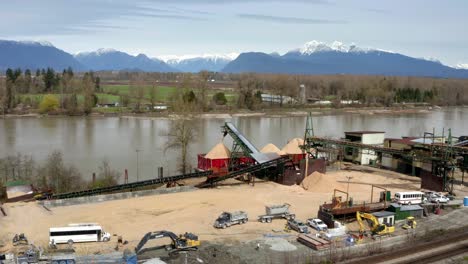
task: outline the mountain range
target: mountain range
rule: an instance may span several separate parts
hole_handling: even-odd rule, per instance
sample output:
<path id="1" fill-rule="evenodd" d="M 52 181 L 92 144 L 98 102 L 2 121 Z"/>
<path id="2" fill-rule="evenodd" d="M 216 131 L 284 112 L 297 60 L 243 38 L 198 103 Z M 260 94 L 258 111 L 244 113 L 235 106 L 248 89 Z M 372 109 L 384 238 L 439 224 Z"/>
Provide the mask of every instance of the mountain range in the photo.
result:
<path id="1" fill-rule="evenodd" d="M 317 41 L 311 41 L 306 43 L 300 48 L 292 50 L 284 54 L 255 52 L 209 55 L 163 56 L 156 58 L 150 58 L 143 54 L 134 56 L 123 52 L 111 49 L 101 49 L 91 52 L 83 52 L 73 55 L 57 48 L 49 43 L 0 40 L 0 71 L 9 68 L 26 68 L 33 69 L 51 67 L 59 71 L 70 66 L 77 71 L 94 70 L 165 72 L 197 72 L 205 70 L 229 73 L 255 72 L 262 73 L 317 74 L 348 74 L 371 75 L 420 76 L 451 78 L 468 78 L 468 70 L 446 66 L 437 61 L 412 57 L 394 52 L 377 49 L 359 47 L 355 45 L 346 45 L 338 41 L 328 44 Z"/>

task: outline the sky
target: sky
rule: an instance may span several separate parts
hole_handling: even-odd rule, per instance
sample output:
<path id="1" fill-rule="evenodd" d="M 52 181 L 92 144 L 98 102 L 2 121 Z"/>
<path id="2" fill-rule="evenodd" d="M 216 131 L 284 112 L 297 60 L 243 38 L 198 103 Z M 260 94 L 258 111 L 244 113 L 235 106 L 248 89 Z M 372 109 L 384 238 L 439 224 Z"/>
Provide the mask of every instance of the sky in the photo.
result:
<path id="1" fill-rule="evenodd" d="M 354 43 L 361 47 L 370 47 L 388 50 L 420 58 L 434 58 L 447 65 L 468 64 L 468 1 L 464 0 L 329 0 L 289 0 L 285 1 L 269 0 L 105 0 L 0 0 L 0 39 L 19 40 L 37 40 L 51 42 L 54 46 L 71 53 L 96 50 L 100 48 L 111 48 L 134 54 L 143 53 L 153 58 L 163 55 L 214 54 L 254 51 L 283 53 L 301 46 L 308 41 L 315 40 L 330 43 L 336 40 L 349 44 Z"/>

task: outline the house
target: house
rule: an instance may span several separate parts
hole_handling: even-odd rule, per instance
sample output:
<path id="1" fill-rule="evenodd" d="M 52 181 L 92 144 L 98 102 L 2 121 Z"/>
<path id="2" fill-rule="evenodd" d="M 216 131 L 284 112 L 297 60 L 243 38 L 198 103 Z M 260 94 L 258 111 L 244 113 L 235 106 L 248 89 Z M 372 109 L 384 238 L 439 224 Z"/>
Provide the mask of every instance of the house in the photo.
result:
<path id="1" fill-rule="evenodd" d="M 395 220 L 403 220 L 410 216 L 421 218 L 423 217 L 423 208 L 419 205 L 402 205 L 395 203 L 391 203 L 389 208 L 387 210 L 395 213 Z"/>
<path id="2" fill-rule="evenodd" d="M 395 217 L 396 213 L 395 212 L 385 211 L 379 211 L 381 212 L 376 212 L 372 213 L 377 219 L 380 225 L 381 224 L 387 224 L 391 226 L 394 225 L 395 221 Z"/>
<path id="3" fill-rule="evenodd" d="M 377 131 L 355 131 L 353 132 L 345 132 L 345 140 L 347 141 L 376 146 L 383 146 L 385 136 L 385 132 Z M 378 155 L 374 151 L 366 149 L 358 150 L 360 149 L 354 148 L 349 147 L 345 149 L 344 158 L 353 162 L 356 162 L 362 165 L 376 164 L 378 159 Z"/>

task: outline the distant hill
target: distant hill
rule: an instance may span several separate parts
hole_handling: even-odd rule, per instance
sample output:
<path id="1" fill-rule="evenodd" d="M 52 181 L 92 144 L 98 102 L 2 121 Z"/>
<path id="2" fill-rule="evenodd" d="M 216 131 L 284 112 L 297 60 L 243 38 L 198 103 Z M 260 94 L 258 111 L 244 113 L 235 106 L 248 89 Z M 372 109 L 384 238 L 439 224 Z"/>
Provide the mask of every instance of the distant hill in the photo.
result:
<path id="1" fill-rule="evenodd" d="M 74 57 L 88 69 L 97 71 L 104 70 L 117 70 L 136 69 L 149 72 L 173 72 L 178 71 L 171 67 L 161 60 L 151 59 L 144 54 L 140 54 L 136 56 L 129 55 L 129 54 L 111 49 L 100 49 L 93 52 L 87 52 L 79 53 Z"/>
<path id="2" fill-rule="evenodd" d="M 415 58 L 392 52 L 374 49 L 364 49 L 353 45 L 347 46 L 339 42 L 334 42 L 331 46 L 317 41 L 313 41 L 305 44 L 303 48 L 297 49 L 289 52 L 281 56 L 254 52 L 241 54 L 238 58 L 227 64 L 223 71 L 229 73 L 253 72 L 268 73 L 309 74 L 349 74 L 372 75 L 418 76 L 438 77 L 447 78 L 468 78 L 468 70 L 452 68 L 444 65 L 439 62 Z"/>
<path id="3" fill-rule="evenodd" d="M 18 68 L 35 70 L 50 67 L 58 71 L 71 67 L 76 71 L 84 70 L 84 66 L 77 61 L 72 55 L 54 47 L 52 44 L 48 43 L 0 40 L 0 70 L 4 71 L 8 68 Z"/>
<path id="4" fill-rule="evenodd" d="M 199 72 L 203 70 L 219 72 L 230 62 L 238 56 L 238 54 L 231 53 L 233 54 L 221 55 L 214 55 L 208 54 L 202 55 L 196 56 L 198 55 L 190 56 L 191 55 L 178 57 L 176 56 L 169 56 L 164 59 L 167 64 L 176 69 L 183 72 Z"/>

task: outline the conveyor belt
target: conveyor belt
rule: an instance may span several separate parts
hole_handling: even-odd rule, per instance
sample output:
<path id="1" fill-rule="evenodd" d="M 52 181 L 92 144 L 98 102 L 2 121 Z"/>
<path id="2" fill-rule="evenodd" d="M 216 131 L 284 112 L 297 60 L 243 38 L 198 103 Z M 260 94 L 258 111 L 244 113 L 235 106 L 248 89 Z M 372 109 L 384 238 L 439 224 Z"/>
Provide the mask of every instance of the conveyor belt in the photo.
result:
<path id="1" fill-rule="evenodd" d="M 118 192 L 122 192 L 137 188 L 159 184 L 163 183 L 172 182 L 184 179 L 208 176 L 212 174 L 212 171 L 205 171 L 193 173 L 174 176 L 160 178 L 142 181 L 125 184 L 118 185 L 107 187 L 86 190 L 75 192 L 65 193 L 52 195 L 51 199 L 63 199 L 80 197 L 87 196 L 98 195 L 108 193 Z"/>
<path id="2" fill-rule="evenodd" d="M 250 173 L 260 171 L 268 168 L 272 166 L 286 163 L 289 159 L 289 157 L 280 157 L 280 158 L 272 160 L 262 163 L 250 166 L 246 168 L 235 171 L 232 172 L 224 176 L 219 177 L 215 178 L 211 178 L 206 182 L 199 185 L 197 187 L 201 188 L 208 187 L 214 184 L 215 183 L 223 181 L 232 178 L 234 178 L 246 173 Z"/>

